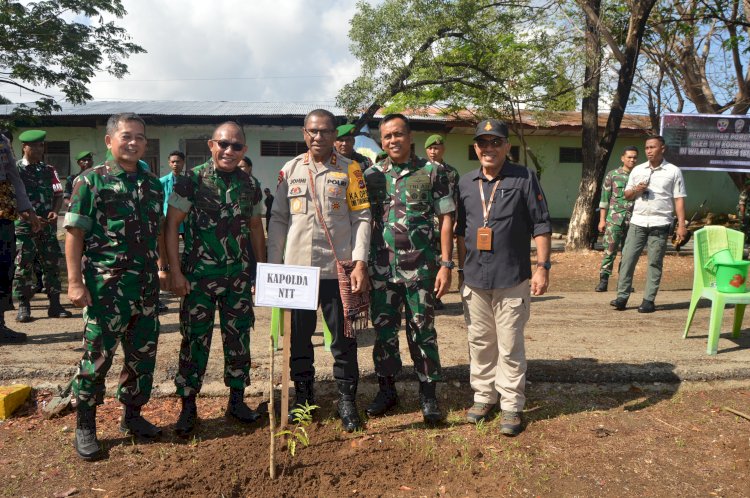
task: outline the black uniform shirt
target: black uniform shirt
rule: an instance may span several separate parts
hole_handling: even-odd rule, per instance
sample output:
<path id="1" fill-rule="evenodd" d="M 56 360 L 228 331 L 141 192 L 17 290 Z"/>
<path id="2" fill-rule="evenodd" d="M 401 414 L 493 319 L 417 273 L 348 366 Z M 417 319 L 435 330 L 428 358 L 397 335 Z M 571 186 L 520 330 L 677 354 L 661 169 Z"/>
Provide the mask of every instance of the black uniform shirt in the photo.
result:
<path id="1" fill-rule="evenodd" d="M 464 267 L 464 282 L 470 286 L 481 289 L 509 288 L 517 285 L 531 277 L 530 260 L 530 237 L 552 232 L 546 200 L 535 174 L 525 167 L 506 161 L 501 169 L 500 174 L 491 180 L 486 179 L 481 169 L 463 176 L 458 183 L 458 203 L 456 235 L 464 237 L 467 252 Z M 479 189 L 480 184 L 484 190 L 485 200 L 489 204 L 493 186 L 500 181 L 490 208 L 488 226 L 493 231 L 493 243 L 491 251 L 479 251 L 476 247 L 477 229 L 484 225 L 483 209 Z"/>

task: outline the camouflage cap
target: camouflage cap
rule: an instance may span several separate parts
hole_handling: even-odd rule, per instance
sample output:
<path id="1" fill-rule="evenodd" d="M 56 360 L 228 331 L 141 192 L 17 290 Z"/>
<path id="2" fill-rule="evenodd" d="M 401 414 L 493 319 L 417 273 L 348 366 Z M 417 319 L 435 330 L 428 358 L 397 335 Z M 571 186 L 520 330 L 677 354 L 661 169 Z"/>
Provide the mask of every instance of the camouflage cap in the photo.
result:
<path id="1" fill-rule="evenodd" d="M 486 135 L 490 135 L 502 138 L 508 138 L 508 129 L 506 124 L 500 120 L 492 119 L 481 121 L 477 126 L 474 136 L 475 141 L 479 136 Z"/>
<path id="2" fill-rule="evenodd" d="M 79 161 L 88 156 L 93 156 L 92 152 L 87 150 L 86 150 L 79 152 L 76 156 L 76 161 Z"/>
<path id="3" fill-rule="evenodd" d="M 444 137 L 438 134 L 433 134 L 427 138 L 425 142 L 424 147 L 426 149 L 433 145 L 443 145 L 444 143 Z"/>
<path id="4" fill-rule="evenodd" d="M 46 131 L 40 130 L 27 130 L 19 135 L 19 140 L 23 143 L 34 143 L 43 142 L 46 137 Z"/>
<path id="5" fill-rule="evenodd" d="M 339 126 L 336 128 L 337 132 L 337 138 L 343 138 L 349 136 L 353 136 L 354 128 L 355 130 L 355 125 L 353 124 L 346 124 Z"/>

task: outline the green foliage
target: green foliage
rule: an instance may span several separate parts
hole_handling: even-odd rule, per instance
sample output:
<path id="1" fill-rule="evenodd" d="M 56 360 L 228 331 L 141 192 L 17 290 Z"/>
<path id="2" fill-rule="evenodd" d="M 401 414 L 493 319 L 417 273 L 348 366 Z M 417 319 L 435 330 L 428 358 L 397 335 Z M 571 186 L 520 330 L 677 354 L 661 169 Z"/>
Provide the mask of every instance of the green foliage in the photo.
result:
<path id="1" fill-rule="evenodd" d="M 512 116 L 512 107 L 521 105 L 528 109 L 573 109 L 576 101 L 573 70 L 575 56 L 569 49 L 569 35 L 550 24 L 548 9 L 536 2 L 521 0 L 502 2 L 486 0 L 387 0 L 375 7 L 361 0 L 350 28 L 351 51 L 362 63 L 361 75 L 341 90 L 336 102 L 354 116 L 373 103 L 395 111 L 406 108 L 414 110 L 437 106 L 449 113 L 470 109 L 484 116 Z"/>
<path id="2" fill-rule="evenodd" d="M 143 48 L 131 41 L 126 31 L 104 17 L 122 18 L 126 13 L 120 0 L 50 0 L 27 2 L 0 0 L 0 82 L 28 90 L 38 94 L 39 98 L 32 107 L 22 106 L 18 111 L 19 115 L 42 114 L 59 108 L 54 98 L 38 89 L 59 89 L 70 103 L 80 104 L 93 98 L 88 89 L 91 77 L 97 72 L 103 71 L 119 78 L 127 74 L 127 67 L 123 62 L 129 55 L 145 52 Z"/>
<path id="3" fill-rule="evenodd" d="M 291 410 L 291 412 L 295 425 L 293 430 L 285 429 L 274 434 L 274 437 L 286 436 L 288 438 L 287 445 L 290 454 L 293 458 L 296 453 L 297 444 L 302 444 L 303 448 L 309 446 L 309 437 L 305 428 L 312 422 L 312 412 L 320 407 L 316 405 L 310 405 L 306 402 L 304 406 L 299 406 Z"/>

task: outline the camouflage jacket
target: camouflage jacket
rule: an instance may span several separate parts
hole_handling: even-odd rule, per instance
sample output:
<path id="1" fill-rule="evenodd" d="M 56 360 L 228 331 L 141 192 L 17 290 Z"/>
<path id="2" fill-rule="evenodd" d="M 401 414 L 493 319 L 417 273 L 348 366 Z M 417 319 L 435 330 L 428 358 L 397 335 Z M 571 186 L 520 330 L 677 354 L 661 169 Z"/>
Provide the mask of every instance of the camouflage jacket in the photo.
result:
<path id="1" fill-rule="evenodd" d="M 69 208 L 64 224 L 66 228 L 81 228 L 85 233 L 85 245 L 83 259 L 83 276 L 129 274 L 139 278 L 144 272 L 155 275 L 158 252 L 157 241 L 163 219 L 163 188 L 158 178 L 148 170 L 144 163 L 139 163 L 137 173 L 128 173 L 114 161 L 107 161 L 102 165 L 97 166 L 80 174 L 74 185 Z M 153 283 L 157 279 L 149 278 L 148 282 Z M 87 286 L 92 284 L 87 277 Z"/>
<path id="2" fill-rule="evenodd" d="M 744 219 L 750 218 L 750 195 L 747 190 L 744 189 L 740 192 L 737 209 L 737 214 L 740 219 L 742 219 L 740 208 L 744 206 Z"/>
<path id="3" fill-rule="evenodd" d="M 414 158 L 410 163 L 393 165 L 387 158 L 365 171 L 365 179 L 371 204 L 373 225 L 369 258 L 370 273 L 373 279 L 398 283 L 412 282 L 426 278 L 434 278 L 437 270 L 435 216 L 455 212 L 455 205 L 446 170 L 442 166 L 431 164 L 420 158 Z"/>
<path id="4" fill-rule="evenodd" d="M 351 160 L 356 161 L 360 166 L 361 171 L 365 171 L 373 165 L 372 160 L 366 156 L 355 151 L 352 156 Z"/>
<path id="5" fill-rule="evenodd" d="M 56 172 L 54 167 L 41 161 L 34 164 L 30 164 L 24 159 L 17 161 L 17 167 L 21 178 L 25 186 L 28 197 L 37 216 L 44 220 L 54 208 L 54 198 L 62 195 L 62 186 Z M 17 234 L 31 234 L 32 232 L 30 223 L 18 218 L 15 222 Z"/>
<path id="6" fill-rule="evenodd" d="M 632 212 L 634 201 L 625 200 L 624 194 L 630 173 L 625 171 L 623 166 L 606 174 L 603 184 L 599 208 L 607 210 L 606 221 L 607 224 L 621 225 L 629 223 Z"/>
<path id="7" fill-rule="evenodd" d="M 228 175 L 229 181 L 228 185 L 217 171 L 212 160 L 196 167 L 187 175 L 179 178 L 168 201 L 169 205 L 187 214 L 185 222 L 185 247 L 182 259 L 182 272 L 190 278 L 190 273 L 199 278 L 234 275 L 250 267 L 247 249 L 250 242 L 250 217 L 259 214 L 259 197 L 256 193 L 256 183 L 244 172 L 238 168 Z"/>

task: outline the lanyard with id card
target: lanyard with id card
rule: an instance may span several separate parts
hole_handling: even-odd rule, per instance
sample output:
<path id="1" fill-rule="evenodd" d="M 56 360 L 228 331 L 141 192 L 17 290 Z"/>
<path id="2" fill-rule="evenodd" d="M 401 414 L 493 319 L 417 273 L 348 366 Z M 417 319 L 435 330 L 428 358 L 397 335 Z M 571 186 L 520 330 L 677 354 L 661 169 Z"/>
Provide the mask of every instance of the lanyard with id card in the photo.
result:
<path id="1" fill-rule="evenodd" d="M 501 182 L 501 180 L 496 181 L 490 196 L 489 203 L 486 203 L 483 186 L 483 180 L 478 179 L 478 183 L 483 210 L 483 226 L 478 228 L 477 231 L 476 246 L 478 250 L 485 251 L 491 251 L 493 244 L 493 234 L 492 229 L 488 226 L 489 222 L 489 214 L 497 189 Z"/>

